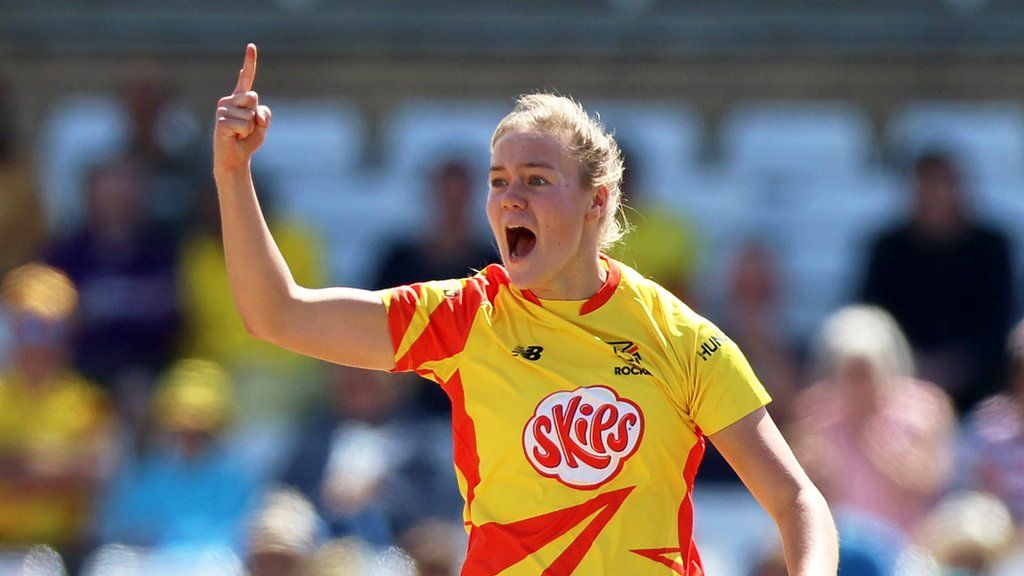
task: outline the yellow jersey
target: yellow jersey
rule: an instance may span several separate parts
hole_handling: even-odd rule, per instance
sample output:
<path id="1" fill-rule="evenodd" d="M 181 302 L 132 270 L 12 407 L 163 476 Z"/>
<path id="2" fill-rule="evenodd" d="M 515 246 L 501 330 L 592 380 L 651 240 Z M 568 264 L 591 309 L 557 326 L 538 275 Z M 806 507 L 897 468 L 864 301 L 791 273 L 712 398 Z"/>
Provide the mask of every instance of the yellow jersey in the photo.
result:
<path id="1" fill-rule="evenodd" d="M 704 451 L 704 434 L 713 434 L 771 401 L 737 347 L 712 324 L 655 283 L 614 260 L 603 257 L 608 273 L 603 287 L 587 301 L 550 301 L 512 286 L 505 268 L 493 264 L 472 278 L 411 284 L 378 292 L 387 307 L 397 371 L 414 371 L 440 384 L 451 399 L 455 463 L 469 540 L 462 576 L 608 574 L 627 575 L 704 574 L 693 538 L 692 484 Z"/>

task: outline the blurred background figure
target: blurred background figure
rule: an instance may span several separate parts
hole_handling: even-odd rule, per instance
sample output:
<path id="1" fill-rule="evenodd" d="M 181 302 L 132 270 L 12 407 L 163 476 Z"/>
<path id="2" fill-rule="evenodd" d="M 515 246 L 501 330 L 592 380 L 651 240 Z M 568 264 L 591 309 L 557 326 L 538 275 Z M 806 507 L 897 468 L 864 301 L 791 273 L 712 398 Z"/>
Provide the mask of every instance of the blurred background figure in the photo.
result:
<path id="1" fill-rule="evenodd" d="M 863 300 L 887 309 L 903 327 L 914 350 L 921 376 L 938 384 L 952 396 L 959 411 L 966 411 L 980 399 L 993 393 L 1000 374 L 1000 348 L 1011 320 L 1014 293 L 1009 245 L 1005 234 L 975 219 L 959 173 L 952 160 L 946 156 L 929 154 L 919 158 L 914 167 L 914 196 L 910 219 L 881 234 L 872 246 L 863 291 Z"/>
<path id="2" fill-rule="evenodd" d="M 488 190 L 485 183 L 475 181 L 473 167 L 454 160 L 439 164 L 423 179 L 429 187 L 427 194 L 430 213 L 424 218 L 427 228 L 415 237 L 398 237 L 383 253 L 374 284 L 374 288 L 384 288 L 442 278 L 459 278 L 466 277 L 498 259 L 495 250 L 486 240 L 482 239 L 474 223 L 478 217 L 481 204 L 478 200 Z"/>
<path id="3" fill-rule="evenodd" d="M 136 459 L 126 461 L 117 472 L 104 498 L 97 530 L 103 543 L 129 545 L 157 551 L 183 549 L 197 556 L 211 549 L 227 549 L 241 552 L 244 544 L 245 519 L 258 501 L 258 488 L 251 472 L 241 463 L 238 455 L 227 451 L 221 440 L 232 415 L 229 376 L 221 367 L 209 361 L 186 359 L 175 362 L 162 377 L 153 401 L 152 414 L 157 428 L 152 446 Z"/>
<path id="4" fill-rule="evenodd" d="M 955 492 L 943 499 L 919 524 L 915 530 L 914 543 L 924 555 L 926 563 L 930 560 L 937 568 L 937 574 L 946 575 L 980 576 L 995 574 L 1014 538 L 1014 526 L 1009 511 L 997 497 L 981 492 Z"/>
<path id="5" fill-rule="evenodd" d="M 375 565 L 373 549 L 353 535 L 328 542 L 307 559 L 298 573 L 299 576 L 360 576 L 370 574 L 381 574 L 379 567 Z"/>
<path id="6" fill-rule="evenodd" d="M 882 309 L 857 305 L 840 310 L 827 319 L 816 344 L 817 383 L 801 393 L 794 406 L 793 421 L 788 437 L 797 455 L 830 504 L 841 527 L 845 516 L 866 518 L 907 534 L 941 495 L 949 481 L 952 470 L 956 421 L 949 397 L 934 384 L 913 378 L 913 362 L 910 349 L 896 321 Z"/>
<path id="7" fill-rule="evenodd" d="M 622 184 L 622 192 L 626 213 L 631 225 L 622 242 L 612 248 L 608 254 L 634 268 L 644 275 L 653 279 L 692 307 L 700 308 L 690 300 L 693 274 L 700 255 L 700 250 L 693 224 L 681 215 L 678 210 L 661 204 L 654 199 L 652 192 L 637 185 L 638 163 L 644 161 L 624 146 L 623 151 L 624 170 Z"/>
<path id="8" fill-rule="evenodd" d="M 138 422 L 145 408 L 155 375 L 171 361 L 179 335 L 180 310 L 176 279 L 176 246 L 173 238 L 147 220 L 143 211 L 145 178 L 140 168 L 126 159 L 98 165 L 89 174 L 87 181 L 87 222 L 84 227 L 70 231 L 49 248 L 47 262 L 64 271 L 75 283 L 79 291 L 79 308 L 71 341 L 75 366 L 106 389 L 114 392 L 121 412 L 132 423 Z"/>
<path id="9" fill-rule="evenodd" d="M 727 298 L 724 310 L 725 315 L 718 323 L 725 333 L 738 344 L 766 389 L 773 398 L 767 409 L 782 430 L 788 426 L 792 404 L 801 382 L 800 362 L 781 327 L 781 269 L 776 255 L 761 242 L 750 240 L 742 244 L 732 256 L 727 273 Z M 705 481 L 721 481 L 738 482 L 739 478 L 712 444 L 708 443 L 704 459 L 698 472 L 698 479 Z"/>
<path id="10" fill-rule="evenodd" d="M 467 543 L 465 531 L 454 522 L 432 518 L 428 518 L 415 524 L 404 532 L 400 538 L 401 546 L 408 554 L 412 560 L 416 576 L 453 576 L 459 572 Z"/>
<path id="11" fill-rule="evenodd" d="M 323 535 L 323 528 L 313 505 L 299 492 L 290 488 L 282 487 L 269 490 L 249 527 L 249 543 L 245 558 L 249 576 L 298 576 L 303 563 L 308 561 L 316 550 Z"/>
<path id="12" fill-rule="evenodd" d="M 67 571 L 61 557 L 55 550 L 46 546 L 38 545 L 24 552 L 6 551 L 0 551 L 0 573 L 20 576 L 27 574 L 34 576 L 67 576 Z"/>
<path id="13" fill-rule="evenodd" d="M 353 535 L 378 548 L 385 548 L 395 542 L 395 537 L 421 518 L 435 516 L 454 520 L 460 517 L 461 505 L 452 465 L 452 440 L 448 423 L 440 420 L 423 420 L 409 413 L 409 389 L 400 381 L 378 372 L 337 366 L 332 368 L 329 380 L 330 412 L 316 418 L 298 440 L 296 453 L 283 478 L 310 498 L 327 524 L 331 536 Z"/>
<path id="14" fill-rule="evenodd" d="M 726 334 L 740 346 L 761 381 L 772 396 L 768 409 L 774 420 L 784 427 L 789 421 L 789 411 L 802 379 L 800 362 L 793 344 L 787 341 L 784 330 L 779 329 L 783 322 L 780 312 L 785 285 L 784 272 L 776 254 L 765 243 L 752 240 L 742 243 L 733 256 L 727 279 L 727 304 L 724 311 L 725 315 L 719 322 Z"/>
<path id="15" fill-rule="evenodd" d="M 250 336 L 241 320 L 229 289 L 221 235 L 217 196 L 211 180 L 204 185 L 197 216 L 180 246 L 178 277 L 183 320 L 182 354 L 186 356 L 206 358 L 219 364 L 231 373 L 233 405 L 237 416 L 229 433 L 230 441 L 260 476 L 269 478 L 280 472 L 301 417 L 323 402 L 325 363 L 298 355 Z M 313 230 L 294 219 L 277 217 L 272 192 L 260 197 L 269 226 L 297 282 L 305 287 L 324 286 L 323 248 Z"/>
<path id="16" fill-rule="evenodd" d="M 397 236 L 383 252 L 372 287 L 379 289 L 443 278 L 461 278 L 469 276 L 499 259 L 494 247 L 481 237 L 474 223 L 481 210 L 479 199 L 486 193 L 487 185 L 481 182 L 475 182 L 473 168 L 458 160 L 451 160 L 438 165 L 424 179 L 428 185 L 427 202 L 429 213 L 424 217 L 425 229 L 414 236 Z M 391 376 L 417 389 L 414 406 L 428 416 L 447 416 L 451 412 L 450 400 L 437 384 L 410 375 Z"/>
<path id="17" fill-rule="evenodd" d="M 17 128 L 12 91 L 7 81 L 0 76 L 0 247 L 0 276 L 17 266 L 39 257 L 40 248 L 44 244 L 45 228 L 41 206 L 39 201 L 36 178 L 27 149 Z"/>
<path id="18" fill-rule="evenodd" d="M 1008 384 L 1005 391 L 982 402 L 965 420 L 960 453 L 960 483 L 964 488 L 987 492 L 1001 499 L 1008 507 L 1018 525 L 1024 525 L 1024 321 L 1020 321 L 1011 333 L 1005 348 L 1008 367 Z"/>
<path id="19" fill-rule="evenodd" d="M 43 543 L 54 546 L 74 568 L 89 545 L 91 534 L 89 527 L 94 497 L 115 456 L 113 412 L 103 392 L 75 371 L 68 362 L 67 345 L 68 322 L 77 305 L 77 294 L 71 281 L 56 269 L 34 262 L 15 269 L 4 276 L 0 289 L 13 324 L 14 344 L 10 364 L 0 367 L 0 544 L 27 546 Z"/>
<path id="20" fill-rule="evenodd" d="M 201 139 L 204 134 L 199 123 L 168 80 L 168 74 L 157 62 L 136 62 L 121 89 L 121 101 L 127 126 L 127 138 L 121 153 L 126 160 L 138 167 L 146 177 L 144 188 L 148 191 L 142 208 L 147 218 L 160 224 L 171 235 L 180 236 L 189 226 L 208 175 L 206 155 Z"/>

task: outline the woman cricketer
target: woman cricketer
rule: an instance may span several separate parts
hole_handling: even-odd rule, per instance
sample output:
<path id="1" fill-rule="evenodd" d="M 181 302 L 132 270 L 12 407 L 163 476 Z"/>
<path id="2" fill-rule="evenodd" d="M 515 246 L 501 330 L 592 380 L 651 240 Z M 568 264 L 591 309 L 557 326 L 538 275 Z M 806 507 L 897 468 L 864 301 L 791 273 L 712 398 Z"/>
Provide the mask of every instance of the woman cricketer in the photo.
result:
<path id="1" fill-rule="evenodd" d="M 525 95 L 496 128 L 491 145 L 487 215 L 502 260 L 471 277 L 433 281 L 374 292 L 345 287 L 310 289 L 296 285 L 265 223 L 251 179 L 250 160 L 267 136 L 272 114 L 252 90 L 257 64 L 256 46 L 249 44 L 234 92 L 218 101 L 214 139 L 214 174 L 219 192 L 228 274 L 239 312 L 252 335 L 297 352 L 340 364 L 390 371 L 414 371 L 440 385 L 451 399 L 455 463 L 469 540 L 462 575 L 704 575 L 693 533 L 693 482 L 709 437 L 779 527 L 790 574 L 808 576 L 837 573 L 837 536 L 827 504 L 801 468 L 763 406 L 771 400 L 732 341 L 664 289 L 601 252 L 623 234 L 618 219 L 622 160 L 616 141 L 572 99 L 544 94 Z"/>

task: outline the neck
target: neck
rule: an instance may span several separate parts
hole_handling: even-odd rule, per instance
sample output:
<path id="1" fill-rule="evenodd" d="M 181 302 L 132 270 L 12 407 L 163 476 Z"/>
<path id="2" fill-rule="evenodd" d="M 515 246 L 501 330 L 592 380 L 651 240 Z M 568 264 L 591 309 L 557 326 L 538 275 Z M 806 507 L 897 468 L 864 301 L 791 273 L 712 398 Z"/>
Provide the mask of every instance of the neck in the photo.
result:
<path id="1" fill-rule="evenodd" d="M 585 300 L 595 295 L 601 288 L 607 280 L 608 272 L 595 251 L 592 256 L 581 259 L 578 265 L 574 265 L 571 272 L 562 274 L 543 286 L 534 287 L 530 290 L 539 298 L 550 300 Z"/>

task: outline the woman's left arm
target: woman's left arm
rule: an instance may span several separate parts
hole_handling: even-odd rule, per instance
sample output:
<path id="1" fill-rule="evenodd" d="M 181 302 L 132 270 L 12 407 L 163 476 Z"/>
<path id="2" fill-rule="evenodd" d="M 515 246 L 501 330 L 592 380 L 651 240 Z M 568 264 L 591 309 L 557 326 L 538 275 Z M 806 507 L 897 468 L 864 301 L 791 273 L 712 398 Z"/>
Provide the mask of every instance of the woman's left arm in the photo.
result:
<path id="1" fill-rule="evenodd" d="M 791 576 L 818 576 L 836 574 L 838 569 L 838 538 L 834 522 L 825 499 L 807 476 L 773 421 L 763 407 L 710 436 L 712 442 L 729 463 L 753 495 L 777 524 L 781 534 L 788 571 Z"/>

